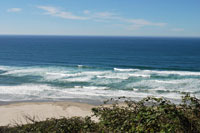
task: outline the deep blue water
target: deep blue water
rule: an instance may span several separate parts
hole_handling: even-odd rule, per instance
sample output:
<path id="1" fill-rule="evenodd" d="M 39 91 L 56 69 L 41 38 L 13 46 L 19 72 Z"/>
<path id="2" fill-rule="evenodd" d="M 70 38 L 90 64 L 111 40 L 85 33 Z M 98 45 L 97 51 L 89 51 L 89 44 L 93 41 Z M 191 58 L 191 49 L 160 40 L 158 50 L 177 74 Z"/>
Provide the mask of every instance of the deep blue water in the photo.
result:
<path id="1" fill-rule="evenodd" d="M 91 99 L 104 99 L 109 97 L 122 96 L 126 96 L 136 98 L 148 95 L 164 96 L 170 98 L 179 98 L 182 92 L 189 92 L 199 97 L 200 95 L 200 38 L 175 38 L 131 37 L 104 37 L 58 36 L 0 36 L 0 100 L 5 101 L 31 100 L 58 99 L 76 98 Z"/>

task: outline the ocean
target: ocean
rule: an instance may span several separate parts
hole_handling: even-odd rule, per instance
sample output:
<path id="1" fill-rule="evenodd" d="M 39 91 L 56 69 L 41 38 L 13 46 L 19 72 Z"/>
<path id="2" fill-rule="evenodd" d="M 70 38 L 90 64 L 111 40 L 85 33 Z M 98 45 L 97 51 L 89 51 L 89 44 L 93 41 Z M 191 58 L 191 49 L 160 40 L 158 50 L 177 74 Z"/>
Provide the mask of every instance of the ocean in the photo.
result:
<path id="1" fill-rule="evenodd" d="M 163 97 L 175 100 L 179 100 L 184 92 L 188 92 L 200 99 L 200 38 L 179 38 L 145 37 L 106 37 L 72 36 L 12 36 L 0 35 L 0 101 L 7 101 L 11 102 L 22 101 L 44 101 L 48 100 L 53 101 L 71 100 L 90 101 L 94 100 L 98 101 L 102 101 L 106 99 L 124 96 L 137 100 L 147 96 Z"/>

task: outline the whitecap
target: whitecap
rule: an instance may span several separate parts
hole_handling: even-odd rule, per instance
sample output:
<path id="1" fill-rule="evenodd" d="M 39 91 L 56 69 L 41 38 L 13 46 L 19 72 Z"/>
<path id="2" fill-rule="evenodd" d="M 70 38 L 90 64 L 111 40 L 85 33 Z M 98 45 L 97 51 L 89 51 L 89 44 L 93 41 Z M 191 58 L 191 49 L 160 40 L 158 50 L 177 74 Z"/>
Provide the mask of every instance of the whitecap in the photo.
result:
<path id="1" fill-rule="evenodd" d="M 84 66 L 82 65 L 77 65 L 77 67 L 82 68 Z"/>
<path id="2" fill-rule="evenodd" d="M 152 76 L 150 75 L 140 74 L 134 73 L 130 73 L 132 74 L 127 74 L 131 77 L 139 77 L 150 78 Z"/>
<path id="3" fill-rule="evenodd" d="M 39 94 L 43 91 L 49 90 L 53 90 L 53 88 L 51 86 L 39 84 L 35 85 L 37 84 L 22 84 L 24 85 L 10 86 L 0 86 L 0 94 L 10 94 L 14 95 L 18 94 L 31 95 L 41 95 Z"/>
<path id="4" fill-rule="evenodd" d="M 167 75 L 174 75 L 187 76 L 200 76 L 200 72 L 196 72 L 184 71 L 157 71 L 153 70 L 149 72 L 153 73 L 158 74 L 164 75 L 162 74 Z"/>
<path id="5" fill-rule="evenodd" d="M 138 71 L 140 69 L 126 69 L 114 68 L 114 72 L 115 71 L 127 72 L 134 71 Z"/>
<path id="6" fill-rule="evenodd" d="M 19 75 L 17 76 L 30 74 L 35 74 L 39 73 L 44 72 L 45 69 L 39 68 L 34 68 L 26 69 L 20 68 L 22 69 L 17 69 L 11 70 L 3 74 L 6 75 Z"/>
<path id="7" fill-rule="evenodd" d="M 49 72 L 45 74 L 58 77 L 73 77 L 80 76 L 82 74 L 80 73 L 51 73 L 53 72 L 49 73 Z"/>
<path id="8" fill-rule="evenodd" d="M 90 81 L 92 77 L 88 76 L 89 77 L 78 77 L 72 78 L 62 79 L 63 81 L 74 82 L 89 82 Z"/>
<path id="9" fill-rule="evenodd" d="M 54 99 L 71 98 L 75 98 L 94 99 L 104 99 L 124 96 L 134 98 L 132 99 L 138 98 L 142 98 L 148 96 L 154 96 L 158 97 L 163 96 L 168 98 L 179 99 L 180 99 L 181 95 L 173 92 L 170 93 L 160 94 L 156 92 L 156 88 L 154 91 L 149 90 L 148 93 L 143 91 L 140 91 L 140 89 L 136 89 L 131 91 L 121 90 L 113 90 L 108 87 L 100 86 L 76 86 L 73 88 L 63 88 L 40 84 L 23 84 L 25 85 L 11 86 L 0 86 L 0 94 L 8 95 L 11 96 L 6 99 L 10 98 L 11 99 L 16 97 L 22 100 L 30 99 L 33 98 L 29 96 L 36 96 L 43 100 L 49 98 Z M 157 88 L 157 90 L 163 90 L 163 88 Z"/>
<path id="10" fill-rule="evenodd" d="M 110 71 L 85 71 L 80 73 L 83 75 L 87 75 L 96 76 L 108 73 Z"/>
<path id="11" fill-rule="evenodd" d="M 173 84 L 178 84 L 182 82 L 183 81 L 177 80 L 153 80 L 156 82 L 160 83 Z"/>
<path id="12" fill-rule="evenodd" d="M 106 75 L 102 76 L 97 76 L 97 78 L 101 78 L 114 79 L 120 79 L 125 80 L 129 78 L 129 76 L 119 75 Z"/>

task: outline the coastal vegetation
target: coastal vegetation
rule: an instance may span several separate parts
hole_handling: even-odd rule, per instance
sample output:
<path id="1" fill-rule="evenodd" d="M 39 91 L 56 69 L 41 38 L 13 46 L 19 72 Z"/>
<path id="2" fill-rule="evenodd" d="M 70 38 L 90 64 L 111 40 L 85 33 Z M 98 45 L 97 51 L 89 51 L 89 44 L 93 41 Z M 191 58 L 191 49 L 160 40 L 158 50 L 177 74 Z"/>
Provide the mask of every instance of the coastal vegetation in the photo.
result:
<path id="1" fill-rule="evenodd" d="M 18 133 L 34 132 L 38 132 L 42 133 L 51 132 L 58 133 L 79 132 L 83 133 L 88 132 L 100 132 L 104 133 L 111 132 L 163 132 L 197 133 L 200 132 L 200 99 L 197 98 L 186 93 L 182 98 L 182 100 L 178 105 L 164 98 L 147 97 L 138 102 L 127 99 L 123 97 L 116 99 L 111 99 L 107 102 L 112 102 L 112 105 L 103 105 L 96 107 L 92 109 L 93 115 L 92 117 L 97 117 L 99 121 L 93 121 L 91 117 L 84 117 L 86 118 L 78 117 L 55 119 L 54 118 L 43 121 L 38 122 L 31 118 L 27 117 L 27 118 L 31 123 L 24 125 L 8 126 L 4 127 L 0 127 L 0 132 L 8 132 L 13 133 L 20 132 Z M 120 102 L 123 98 L 125 105 Z"/>

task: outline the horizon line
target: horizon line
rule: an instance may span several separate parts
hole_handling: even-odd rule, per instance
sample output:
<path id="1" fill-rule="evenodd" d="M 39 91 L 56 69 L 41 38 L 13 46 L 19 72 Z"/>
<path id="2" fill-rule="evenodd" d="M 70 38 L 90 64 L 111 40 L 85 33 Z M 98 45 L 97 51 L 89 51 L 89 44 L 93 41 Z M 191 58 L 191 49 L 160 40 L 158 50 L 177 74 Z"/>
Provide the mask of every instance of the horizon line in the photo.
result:
<path id="1" fill-rule="evenodd" d="M 200 38 L 200 36 L 150 36 L 146 35 L 148 36 L 144 36 L 128 35 L 69 35 L 59 34 L 61 35 L 57 34 L 0 34 L 0 36 L 61 36 L 59 37 L 63 36 L 61 37 L 65 36 L 68 37 L 66 36 L 71 37 L 77 37 L 75 36 L 80 37 L 132 37 L 147 38 Z"/>

